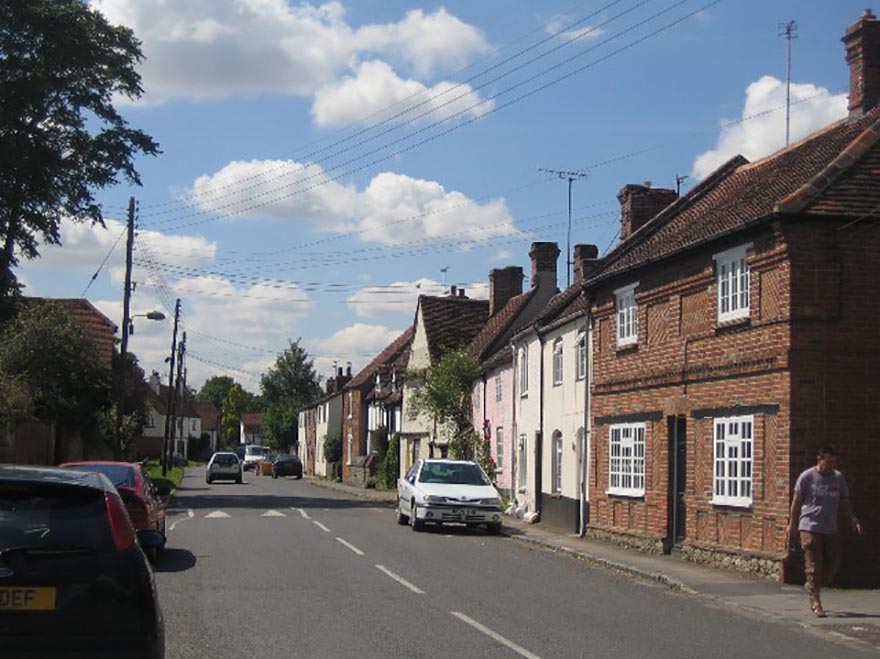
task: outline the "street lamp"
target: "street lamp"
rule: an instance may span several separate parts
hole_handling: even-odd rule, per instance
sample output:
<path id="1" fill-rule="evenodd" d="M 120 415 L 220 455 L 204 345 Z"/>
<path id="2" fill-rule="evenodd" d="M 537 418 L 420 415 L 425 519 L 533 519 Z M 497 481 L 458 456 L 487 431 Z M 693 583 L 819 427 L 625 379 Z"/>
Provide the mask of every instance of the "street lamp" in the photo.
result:
<path id="1" fill-rule="evenodd" d="M 144 317 L 151 320 L 160 321 L 165 319 L 165 315 L 159 311 L 154 310 L 143 314 L 135 314 L 125 318 L 123 324 L 122 337 L 120 347 L 120 358 L 118 374 L 118 393 L 116 421 L 116 443 L 113 457 L 118 460 L 123 458 L 122 451 L 122 425 L 124 413 L 124 399 L 125 373 L 129 335 L 134 333 L 133 317 Z"/>

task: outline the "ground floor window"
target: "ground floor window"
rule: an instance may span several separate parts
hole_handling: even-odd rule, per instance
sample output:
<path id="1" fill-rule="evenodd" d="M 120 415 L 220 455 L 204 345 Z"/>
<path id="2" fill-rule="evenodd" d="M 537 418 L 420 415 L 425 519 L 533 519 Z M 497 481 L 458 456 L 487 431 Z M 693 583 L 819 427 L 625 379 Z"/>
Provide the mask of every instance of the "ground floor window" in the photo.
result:
<path id="1" fill-rule="evenodd" d="M 752 506 L 752 472 L 754 416 L 749 416 L 714 418 L 714 471 L 713 504 L 736 506 Z"/>
<path id="2" fill-rule="evenodd" d="M 561 493 L 562 489 L 562 475 L 563 449 L 562 434 L 558 431 L 553 433 L 552 445 L 552 493 Z"/>
<path id="3" fill-rule="evenodd" d="M 517 479 L 518 488 L 522 489 L 526 488 L 527 482 L 527 438 L 525 434 L 521 434 L 519 438 L 518 450 Z"/>
<path id="4" fill-rule="evenodd" d="M 645 492 L 645 443 L 646 425 L 642 423 L 612 425 L 609 430 L 609 484 L 608 493 L 627 496 L 643 496 Z"/>
<path id="5" fill-rule="evenodd" d="M 499 472 L 503 469 L 504 451 L 504 436 L 502 427 L 497 427 L 495 439 L 496 441 L 496 468 Z"/>

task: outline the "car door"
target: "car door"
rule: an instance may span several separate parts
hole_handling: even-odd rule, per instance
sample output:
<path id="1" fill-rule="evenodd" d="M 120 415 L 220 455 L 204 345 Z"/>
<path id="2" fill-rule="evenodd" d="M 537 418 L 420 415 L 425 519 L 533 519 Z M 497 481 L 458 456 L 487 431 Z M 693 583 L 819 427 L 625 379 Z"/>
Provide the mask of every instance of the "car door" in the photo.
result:
<path id="1" fill-rule="evenodd" d="M 400 480 L 398 489 L 399 507 L 401 511 L 406 510 L 411 514 L 410 506 L 413 496 L 413 484 L 420 465 L 421 461 L 417 460 L 411 467 L 403 479 Z"/>

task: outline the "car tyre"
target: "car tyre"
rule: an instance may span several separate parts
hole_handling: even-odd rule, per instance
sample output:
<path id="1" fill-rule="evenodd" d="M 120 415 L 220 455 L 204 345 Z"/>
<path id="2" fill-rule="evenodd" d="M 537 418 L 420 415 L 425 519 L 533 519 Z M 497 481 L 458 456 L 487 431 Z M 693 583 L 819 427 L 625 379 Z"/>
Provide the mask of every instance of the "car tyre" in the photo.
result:
<path id="1" fill-rule="evenodd" d="M 413 501 L 411 508 L 410 523 L 413 531 L 418 532 L 423 530 L 425 524 L 423 520 L 419 520 L 417 516 L 417 507 Z"/>
<path id="2" fill-rule="evenodd" d="M 273 470 L 272 477 L 273 479 L 277 479 L 278 477 L 277 472 L 276 474 Z"/>
<path id="3" fill-rule="evenodd" d="M 299 480 L 303 478 L 303 476 L 302 474 L 298 474 L 296 477 L 297 480 Z"/>
<path id="4" fill-rule="evenodd" d="M 236 484 L 242 484 L 243 480 L 241 475 L 239 475 L 235 480 Z"/>
<path id="5" fill-rule="evenodd" d="M 406 525 L 409 523 L 410 517 L 402 513 L 401 506 L 400 502 L 398 500 L 397 515 L 397 523 L 400 525 Z"/>
<path id="6" fill-rule="evenodd" d="M 206 477 L 206 483 L 208 484 L 212 484 L 213 480 L 211 477 Z"/>
<path id="7" fill-rule="evenodd" d="M 501 521 L 496 523 L 491 523 L 487 524 L 487 531 L 489 535 L 495 536 L 500 535 L 502 527 Z"/>

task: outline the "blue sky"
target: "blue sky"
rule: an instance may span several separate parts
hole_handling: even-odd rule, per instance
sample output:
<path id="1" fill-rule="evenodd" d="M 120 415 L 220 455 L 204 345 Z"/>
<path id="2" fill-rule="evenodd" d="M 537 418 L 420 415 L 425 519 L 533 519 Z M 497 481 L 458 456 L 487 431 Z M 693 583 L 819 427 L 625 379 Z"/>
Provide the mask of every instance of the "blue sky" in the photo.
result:
<path id="1" fill-rule="evenodd" d="M 139 203 L 133 313 L 162 309 L 170 318 L 174 297 L 181 297 L 189 351 L 188 382 L 197 387 L 210 375 L 229 374 L 251 391 L 289 338 L 301 337 L 322 375 L 328 375 L 334 361 L 359 368 L 412 321 L 417 295 L 455 284 L 484 297 L 490 268 L 527 264 L 532 240 L 556 240 L 566 249 L 566 183 L 538 169 L 584 170 L 588 176 L 574 185 L 572 243 L 594 243 L 604 253 L 615 241 L 620 218 L 616 193 L 628 182 L 674 188 L 676 175 L 686 175 L 684 190 L 734 154 L 758 159 L 784 146 L 786 41 L 778 36 L 780 22 L 797 21 L 793 52 L 791 129 L 793 141 L 845 115 L 849 78 L 840 36 L 864 9 L 863 1 L 621 0 L 606 2 L 491 0 L 446 3 L 358 0 L 317 4 L 267 0 L 93 0 L 111 22 L 129 25 L 143 42 L 143 98 L 135 104 L 119 99 L 128 120 L 158 140 L 164 153 L 138 162 L 143 188 L 116 187 L 98 194 L 106 208 L 107 228 L 65 224 L 62 248 L 45 247 L 39 260 L 23 263 L 19 271 L 31 296 L 80 297 L 103 259 L 108 260 L 85 296 L 115 321 L 120 323 L 125 240 L 118 240 L 129 196 Z M 172 324 L 136 318 L 130 347 L 147 370 L 165 371 Z M 563 254 L 559 269 L 560 286 L 567 280 Z"/>

